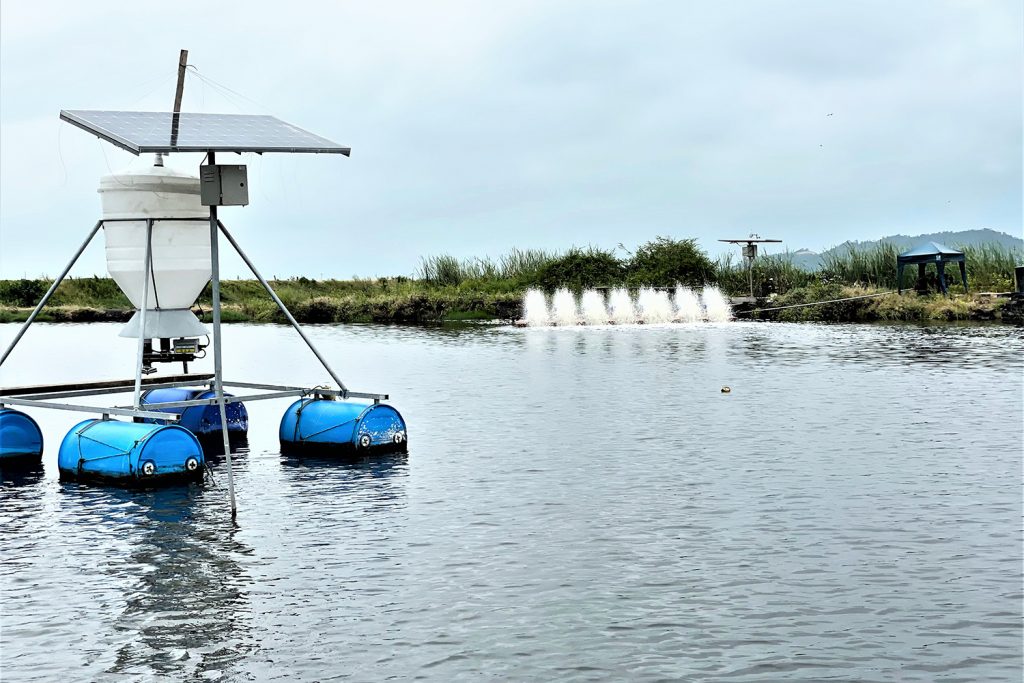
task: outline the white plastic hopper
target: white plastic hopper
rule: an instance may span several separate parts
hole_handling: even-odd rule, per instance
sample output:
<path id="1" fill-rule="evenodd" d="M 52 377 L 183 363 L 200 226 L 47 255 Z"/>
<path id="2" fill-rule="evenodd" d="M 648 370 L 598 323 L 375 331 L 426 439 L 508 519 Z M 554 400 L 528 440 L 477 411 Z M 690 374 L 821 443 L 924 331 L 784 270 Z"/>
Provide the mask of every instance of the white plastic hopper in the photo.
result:
<path id="1" fill-rule="evenodd" d="M 160 165 L 144 169 L 124 171 L 103 177 L 99 187 L 103 219 L 141 219 L 104 223 L 107 267 L 110 274 L 138 310 L 143 306 L 146 218 L 208 218 L 210 209 L 201 205 L 199 178 Z M 160 221 L 153 223 L 152 242 L 152 278 L 149 289 L 145 338 L 162 338 L 208 334 L 207 330 L 189 309 L 211 278 L 209 223 L 204 221 Z M 138 311 L 122 331 L 121 336 L 138 337 L 140 315 Z"/>

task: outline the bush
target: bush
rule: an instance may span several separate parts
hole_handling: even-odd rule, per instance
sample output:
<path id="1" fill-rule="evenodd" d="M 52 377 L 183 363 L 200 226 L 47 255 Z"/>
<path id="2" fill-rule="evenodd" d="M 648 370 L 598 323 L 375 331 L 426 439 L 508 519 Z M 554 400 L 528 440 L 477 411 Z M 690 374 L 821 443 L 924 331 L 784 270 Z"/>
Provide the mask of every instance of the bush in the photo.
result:
<path id="1" fill-rule="evenodd" d="M 862 299 L 851 301 L 834 301 L 840 299 L 864 295 L 867 291 L 848 287 L 834 283 L 814 283 L 808 286 L 791 290 L 788 294 L 779 297 L 772 302 L 771 307 L 780 307 L 801 304 L 816 304 L 802 307 L 769 312 L 760 316 L 789 322 L 821 320 L 834 321 L 854 321 L 862 319 L 861 312 L 870 300 Z"/>
<path id="2" fill-rule="evenodd" d="M 590 287 L 611 286 L 622 283 L 626 272 L 624 264 L 612 252 L 591 247 L 585 250 L 574 248 L 569 250 L 565 255 L 553 259 L 540 269 L 534 284 L 548 290 L 564 287 L 579 290 Z"/>
<path id="3" fill-rule="evenodd" d="M 325 323 L 334 322 L 337 318 L 339 307 L 337 302 L 333 299 L 329 297 L 315 297 L 309 300 L 299 303 L 294 309 L 293 314 L 298 321 L 305 323 Z"/>
<path id="4" fill-rule="evenodd" d="M 17 279 L 0 283 L 0 303 L 17 307 L 33 307 L 37 305 L 48 288 L 48 284 L 40 280 Z"/>
<path id="5" fill-rule="evenodd" d="M 668 287 L 678 283 L 692 287 L 701 287 L 705 285 L 718 283 L 715 265 L 697 245 L 694 238 L 677 240 L 661 236 L 640 246 L 628 264 L 628 278 L 631 284 Z"/>

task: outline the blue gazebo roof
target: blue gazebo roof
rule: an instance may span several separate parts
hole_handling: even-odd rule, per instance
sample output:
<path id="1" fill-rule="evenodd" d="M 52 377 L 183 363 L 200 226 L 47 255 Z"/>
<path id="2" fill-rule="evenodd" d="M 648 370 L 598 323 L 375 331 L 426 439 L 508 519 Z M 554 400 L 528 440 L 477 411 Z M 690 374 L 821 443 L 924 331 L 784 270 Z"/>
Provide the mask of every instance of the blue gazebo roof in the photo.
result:
<path id="1" fill-rule="evenodd" d="M 921 244 L 898 255 L 900 259 L 912 259 L 916 257 L 922 257 L 949 256 L 963 256 L 963 252 L 933 241 Z"/>

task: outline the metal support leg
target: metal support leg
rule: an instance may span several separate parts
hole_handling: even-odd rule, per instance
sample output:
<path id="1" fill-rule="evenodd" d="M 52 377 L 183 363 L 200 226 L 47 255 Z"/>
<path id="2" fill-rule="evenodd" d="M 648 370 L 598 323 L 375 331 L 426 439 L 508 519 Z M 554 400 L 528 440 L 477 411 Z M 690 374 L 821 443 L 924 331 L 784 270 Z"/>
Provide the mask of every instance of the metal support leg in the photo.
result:
<path id="1" fill-rule="evenodd" d="M 99 220 L 95 225 L 62 272 L 55 280 L 32 312 L 0 359 L 1 367 L 40 312 L 55 292 L 57 288 L 80 257 L 104 222 Z"/>
<path id="2" fill-rule="evenodd" d="M 221 231 L 268 293 L 286 318 L 304 341 L 336 383 L 341 391 L 343 399 L 348 397 L 348 389 L 307 336 L 285 305 L 269 284 L 258 271 L 252 262 L 241 249 L 238 244 L 222 223 L 218 222 Z"/>
<path id="3" fill-rule="evenodd" d="M 213 335 L 214 357 L 214 385 L 222 428 L 222 435 L 227 471 L 228 488 L 232 520 L 236 517 L 237 511 L 233 479 L 233 472 L 230 443 L 223 386 L 222 359 L 220 284 L 219 269 L 219 239 L 217 206 L 210 206 L 210 240 L 211 246 Z M 208 164 L 215 164 L 214 152 L 208 153 Z"/>
<path id="4" fill-rule="evenodd" d="M 142 304 L 140 311 L 140 324 L 137 351 L 137 359 L 134 392 L 134 408 L 138 411 L 141 407 L 141 384 L 146 335 L 146 321 L 148 305 L 149 288 L 152 270 L 152 242 L 153 220 L 147 218 L 145 232 L 144 280 Z"/>

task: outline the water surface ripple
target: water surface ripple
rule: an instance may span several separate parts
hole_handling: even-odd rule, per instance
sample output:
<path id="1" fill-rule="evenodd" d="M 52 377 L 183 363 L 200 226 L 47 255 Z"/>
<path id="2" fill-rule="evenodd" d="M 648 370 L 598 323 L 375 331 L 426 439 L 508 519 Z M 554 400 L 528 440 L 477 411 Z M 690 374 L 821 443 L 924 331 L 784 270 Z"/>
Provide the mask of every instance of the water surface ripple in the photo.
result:
<path id="1" fill-rule="evenodd" d="M 214 461 L 215 484 L 142 493 L 58 483 L 55 458 L 59 440 L 81 415 L 34 411 L 46 435 L 45 469 L 4 478 L 0 487 L 0 664 L 3 681 L 188 680 L 329 681 L 421 678 L 430 680 L 1019 681 L 1022 667 L 1021 554 L 1022 340 L 1019 330 L 1003 327 L 734 324 L 516 330 L 486 326 L 433 329 L 368 326 L 313 326 L 311 334 L 354 389 L 389 392 L 409 423 L 411 454 L 347 464 L 282 458 L 275 433 L 286 402 L 251 403 L 250 449 L 235 460 L 240 516 L 233 526 L 226 511 L 224 462 Z M 4 369 L 3 384 L 130 375 L 134 348 L 109 325 L 37 325 Z M 237 379 L 321 383 L 324 376 L 290 329 L 232 324 L 225 329 L 226 374 Z M 0 346 L 16 331 L 0 325 Z"/>

